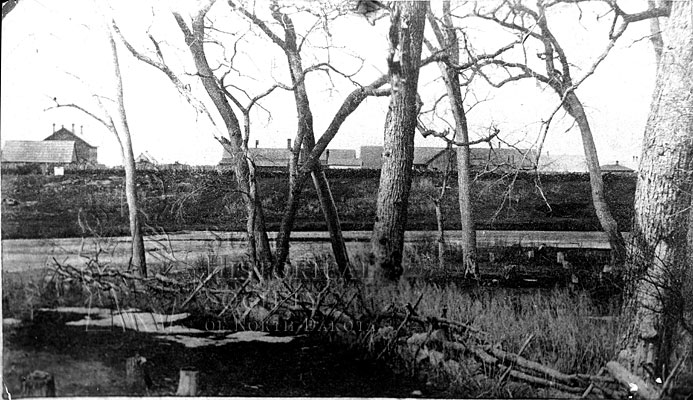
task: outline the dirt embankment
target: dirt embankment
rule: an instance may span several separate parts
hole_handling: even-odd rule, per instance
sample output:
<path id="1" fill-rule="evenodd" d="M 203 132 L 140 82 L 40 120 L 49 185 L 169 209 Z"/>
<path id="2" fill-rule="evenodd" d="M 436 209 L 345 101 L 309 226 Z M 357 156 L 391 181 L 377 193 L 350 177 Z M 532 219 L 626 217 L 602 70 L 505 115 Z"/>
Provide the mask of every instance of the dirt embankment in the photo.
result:
<path id="1" fill-rule="evenodd" d="M 23 175 L 2 173 L 2 239 L 74 237 L 95 234 L 110 236 L 128 234 L 123 172 L 117 169 L 98 171 L 75 171 L 63 176 Z M 533 173 L 521 173 L 515 180 L 513 175 L 489 174 L 476 178 L 473 188 L 473 203 L 477 229 L 524 230 L 569 230 L 586 231 L 601 230 L 591 203 L 589 181 L 586 174 L 542 175 L 540 181 Z M 138 176 L 139 197 L 148 233 L 187 230 L 217 230 L 242 231 L 245 227 L 243 208 L 233 174 L 211 171 L 141 171 Z M 331 170 L 328 175 L 344 230 L 371 230 L 374 217 L 380 171 L 370 170 L 345 171 Z M 435 229 L 434 207 L 431 198 L 439 189 L 442 179 L 441 173 L 423 172 L 415 175 L 409 207 L 409 228 L 420 230 Z M 629 230 L 636 177 L 629 175 L 604 175 L 606 197 L 622 230 Z M 287 191 L 287 177 L 285 173 L 261 172 L 258 177 L 269 231 L 278 229 Z M 307 187 L 297 214 L 295 230 L 325 230 L 325 223 L 314 216 L 322 214 L 313 187 Z M 459 213 L 454 176 L 443 205 L 447 229 L 459 229 Z"/>

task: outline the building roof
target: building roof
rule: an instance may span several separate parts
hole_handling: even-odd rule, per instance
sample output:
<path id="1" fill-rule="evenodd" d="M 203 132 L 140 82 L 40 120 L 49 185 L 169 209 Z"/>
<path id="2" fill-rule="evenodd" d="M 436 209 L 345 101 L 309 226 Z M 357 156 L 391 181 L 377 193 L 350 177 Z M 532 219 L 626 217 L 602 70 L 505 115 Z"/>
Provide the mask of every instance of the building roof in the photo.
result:
<path id="1" fill-rule="evenodd" d="M 31 163 L 70 163 L 76 161 L 75 146 L 75 141 L 7 141 L 2 153 L 2 162 Z"/>
<path id="2" fill-rule="evenodd" d="M 358 167 L 361 165 L 361 161 L 356 158 L 356 151 L 349 149 L 327 149 L 325 152 L 328 167 L 329 166 L 339 166 Z"/>
<path id="3" fill-rule="evenodd" d="M 146 151 L 142 153 L 135 159 L 135 162 L 139 163 L 158 164 L 160 163 L 148 152 Z"/>
<path id="4" fill-rule="evenodd" d="M 257 167 L 288 167 L 292 155 L 291 151 L 285 148 L 250 148 L 248 151 L 248 155 Z M 228 151 L 224 150 L 224 153 L 220 162 L 220 165 L 229 165 L 233 163 L 233 159 Z M 327 154 L 323 153 L 320 158 L 321 163 L 325 164 L 327 160 Z"/>
<path id="5" fill-rule="evenodd" d="M 380 169 L 382 164 L 382 160 L 381 159 L 383 150 L 383 146 L 360 146 L 360 153 L 361 167 L 369 169 Z"/>
<path id="6" fill-rule="evenodd" d="M 584 155 L 549 154 L 547 153 L 543 153 L 540 159 L 538 168 L 540 172 L 587 172 L 587 166 Z"/>
<path id="7" fill-rule="evenodd" d="M 609 164 L 603 165 L 600 167 L 602 172 L 634 172 L 634 170 L 628 167 L 619 164 L 618 160 L 615 164 Z"/>
<path id="8" fill-rule="evenodd" d="M 501 148 L 471 148 L 470 155 L 472 165 L 486 165 L 494 167 L 503 167 L 525 169 L 534 169 L 536 161 L 536 151 L 531 149 Z"/>
<path id="9" fill-rule="evenodd" d="M 71 131 L 63 127 L 43 140 L 48 141 L 73 141 L 91 148 L 97 148 L 96 146 L 92 146 L 83 139 Z"/>
<path id="10" fill-rule="evenodd" d="M 413 165 L 426 165 L 432 160 L 446 150 L 446 148 L 432 147 L 414 147 L 414 156 Z"/>

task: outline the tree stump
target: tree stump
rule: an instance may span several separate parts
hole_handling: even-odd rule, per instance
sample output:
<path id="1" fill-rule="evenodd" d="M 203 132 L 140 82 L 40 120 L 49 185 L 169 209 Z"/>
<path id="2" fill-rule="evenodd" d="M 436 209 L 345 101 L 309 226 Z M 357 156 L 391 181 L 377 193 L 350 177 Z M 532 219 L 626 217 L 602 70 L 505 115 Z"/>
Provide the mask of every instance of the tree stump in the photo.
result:
<path id="1" fill-rule="evenodd" d="M 145 378 L 144 363 L 146 362 L 146 358 L 136 355 L 137 356 L 126 358 L 126 384 L 130 387 L 134 389 L 141 390 L 146 387 Z"/>
<path id="2" fill-rule="evenodd" d="M 199 371 L 193 367 L 185 367 L 180 370 L 179 382 L 178 387 L 176 394 L 178 396 L 196 396 L 197 392 L 197 379 Z"/>
<path id="3" fill-rule="evenodd" d="M 37 370 L 32 372 L 23 378 L 22 389 L 23 396 L 30 397 L 56 397 L 55 388 L 55 383 L 53 375 L 44 371 Z"/>

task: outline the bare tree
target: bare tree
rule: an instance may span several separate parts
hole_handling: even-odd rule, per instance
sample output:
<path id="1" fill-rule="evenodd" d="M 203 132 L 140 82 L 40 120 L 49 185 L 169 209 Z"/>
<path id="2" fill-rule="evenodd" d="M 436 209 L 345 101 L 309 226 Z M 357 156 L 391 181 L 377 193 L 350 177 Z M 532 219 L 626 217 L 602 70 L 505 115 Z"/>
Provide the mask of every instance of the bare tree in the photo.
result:
<path id="1" fill-rule="evenodd" d="M 671 13 L 662 32 L 664 46 L 657 74 L 653 103 L 645 130 L 635 198 L 635 211 L 632 242 L 628 245 L 628 287 L 624 311 L 627 323 L 621 333 L 621 350 L 617 358 L 620 364 L 610 363 L 611 370 L 624 381 L 638 382 L 638 394 L 643 398 L 655 398 L 665 395 L 674 382 L 678 372 L 691 369 L 693 348 L 693 303 L 691 297 L 693 281 L 693 164 L 693 96 L 690 91 L 693 85 L 693 5 L 690 1 L 671 2 Z M 654 385 L 657 378 L 664 380 L 664 386 Z M 636 376 L 628 375 L 631 370 Z"/>
<path id="2" fill-rule="evenodd" d="M 496 87 L 525 78 L 534 79 L 551 88 L 560 96 L 561 102 L 554 113 L 561 107 L 574 119 L 580 131 L 590 178 L 592 201 L 602 228 L 608 235 L 616 264 L 621 266 L 625 259 L 625 242 L 613 217 L 605 198 L 603 181 L 593 134 L 586 112 L 576 90 L 585 79 L 592 75 L 600 63 L 604 60 L 630 23 L 664 15 L 662 10 L 650 10 L 636 14 L 628 14 L 622 11 L 615 1 L 605 0 L 613 17 L 608 42 L 605 49 L 579 79 L 575 79 L 572 75 L 571 63 L 565 51 L 549 26 L 549 9 L 559 4 L 574 4 L 578 6 L 591 0 L 557 0 L 538 2 L 535 8 L 530 8 L 519 1 L 503 0 L 489 10 L 474 9 L 475 16 L 495 23 L 504 29 L 517 33 L 522 52 L 522 60 L 513 62 L 500 59 L 487 60 L 480 64 L 478 71 L 492 85 Z M 487 72 L 483 69 L 484 65 L 491 66 L 506 73 L 507 77 L 497 81 L 490 78 Z M 534 69 L 530 60 L 533 51 L 542 62 L 544 71 Z M 542 128 L 548 131 L 548 122 Z"/>
<path id="3" fill-rule="evenodd" d="M 247 154 L 247 142 L 244 138 L 240 123 L 227 97 L 227 92 L 209 64 L 205 50 L 205 16 L 215 1 L 210 1 L 203 5 L 196 14 L 192 16 L 191 28 L 180 14 L 174 12 L 174 16 L 179 27 L 191 52 L 197 73 L 206 91 L 223 120 L 229 138 L 219 139 L 232 157 L 238 189 L 242 194 L 245 203 L 248 220 L 247 231 L 251 249 L 255 249 L 256 254 L 251 256 L 260 264 L 263 271 L 267 273 L 273 262 L 273 258 L 264 222 L 264 216 L 257 193 L 257 184 L 254 176 L 251 172 L 250 160 Z"/>
<path id="4" fill-rule="evenodd" d="M 453 25 L 449 0 L 443 0 L 443 25 L 442 30 L 431 11 L 428 12 L 428 19 L 438 42 L 444 53 L 447 61 L 439 61 L 438 63 L 445 86 L 451 110 L 455 123 L 455 132 L 454 137 L 462 142 L 469 142 L 469 134 L 466 114 L 464 107 L 458 70 L 450 66 L 460 64 L 460 56 L 458 39 L 456 29 Z M 476 263 L 476 234 L 472 212 L 470 176 L 470 150 L 468 145 L 458 147 L 457 156 L 458 198 L 460 214 L 461 230 L 460 246 L 463 254 L 463 263 L 465 275 L 478 276 L 478 267 Z M 430 52 L 435 53 L 437 49 L 427 41 Z"/>
<path id="5" fill-rule="evenodd" d="M 313 123 L 313 117 L 305 81 L 306 74 L 317 67 L 304 69 L 301 53 L 301 49 L 308 35 L 298 37 L 292 18 L 282 10 L 277 1 L 272 1 L 270 7 L 272 18 L 282 27 L 284 39 L 280 38 L 264 21 L 238 4 L 229 1 L 230 5 L 251 21 L 276 45 L 281 48 L 287 59 L 292 84 L 290 88 L 294 94 L 298 124 L 296 137 L 293 143 L 290 167 L 289 192 L 277 239 L 277 256 L 274 268 L 281 273 L 289 254 L 290 235 L 302 190 L 305 183 L 305 177 L 299 176 L 298 169 L 301 162 L 306 163 L 307 155 L 315 148 L 315 137 Z M 338 213 L 324 170 L 319 162 L 310 162 L 311 174 L 330 236 L 333 252 L 338 268 L 345 276 L 349 276 L 349 260 L 341 229 Z"/>
<path id="6" fill-rule="evenodd" d="M 403 273 L 402 264 L 409 192 L 411 187 L 414 144 L 414 136 L 417 124 L 417 89 L 420 65 L 420 58 L 427 10 L 429 5 L 427 1 L 398 1 L 393 4 L 389 34 L 389 53 L 387 58 L 392 92 L 385 124 L 383 162 L 378 193 L 376 218 L 371 239 L 372 264 L 369 266 L 368 283 L 385 282 L 398 279 Z"/>
<path id="7" fill-rule="evenodd" d="M 56 107 L 69 107 L 78 109 L 96 120 L 107 128 L 117 139 L 120 147 L 125 173 L 125 190 L 128 209 L 130 232 L 132 240 L 130 264 L 143 276 L 147 277 L 147 270 L 142 231 L 139 214 L 139 209 L 137 196 L 135 158 L 133 153 L 131 136 L 125 108 L 123 89 L 123 84 L 118 53 L 112 30 L 108 28 L 108 36 L 113 64 L 116 84 L 116 101 L 118 108 L 117 114 L 120 119 L 121 129 L 118 129 L 111 115 L 101 101 L 99 96 L 95 96 L 104 116 L 101 117 L 77 104 L 61 104 L 56 101 Z"/>

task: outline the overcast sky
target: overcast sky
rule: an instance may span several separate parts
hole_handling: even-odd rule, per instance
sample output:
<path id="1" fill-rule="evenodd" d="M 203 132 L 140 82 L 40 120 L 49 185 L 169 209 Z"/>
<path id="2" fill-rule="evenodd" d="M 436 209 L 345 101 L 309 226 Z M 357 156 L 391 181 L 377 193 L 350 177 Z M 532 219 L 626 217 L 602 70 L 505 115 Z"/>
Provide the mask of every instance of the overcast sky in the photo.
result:
<path id="1" fill-rule="evenodd" d="M 107 6 L 97 11 L 92 0 L 23 0 L 2 23 L 2 92 L 0 130 L 2 143 L 8 140 L 41 140 L 51 134 L 53 124 L 84 131 L 84 139 L 99 147 L 99 162 L 109 165 L 120 164 L 120 152 L 116 141 L 107 130 L 80 112 L 68 109 L 46 110 L 54 104 L 54 96 L 61 103 L 75 103 L 99 113 L 93 95 L 113 98 L 113 70 L 102 14 L 112 12 Z M 651 98 L 655 73 L 654 56 L 649 40 L 639 40 L 648 33 L 647 22 L 633 25 L 609 57 L 578 91 L 587 109 L 602 164 L 620 162 L 629 166 L 638 154 Z M 125 82 L 125 102 L 136 155 L 146 150 L 161 162 L 180 162 L 192 164 L 217 164 L 223 152 L 213 136 L 223 134 L 223 129 L 195 113 L 160 72 L 137 61 L 121 46 L 120 56 Z M 541 120 L 546 118 L 557 103 L 557 96 L 529 80 L 493 92 L 483 85 L 475 86 L 476 98 L 483 100 L 469 114 L 472 136 L 482 136 L 492 123 L 500 128 L 506 140 L 527 147 L 535 142 Z M 192 84 L 193 92 L 208 103 L 206 96 L 194 77 L 184 75 L 193 71 L 190 57 L 170 13 L 165 10 L 172 3 L 155 7 L 155 12 L 144 2 L 127 2 L 112 2 L 116 19 L 127 37 L 144 52 L 151 48 L 145 33 L 147 29 L 164 44 L 168 62 Z M 347 72 L 357 71 L 360 62 L 352 54 L 364 59 L 364 64 L 355 79 L 364 85 L 386 70 L 385 63 L 387 17 L 372 27 L 362 16 L 343 17 L 331 28 L 330 58 Z M 237 66 L 244 74 L 230 79 L 253 95 L 264 91 L 277 80 L 288 84 L 285 59 L 278 48 L 259 35 L 247 34 L 247 39 L 238 46 Z M 584 68 L 601 52 L 606 42 L 606 19 L 597 20 L 598 13 L 583 10 L 582 19 L 575 7 L 568 7 L 552 16 L 553 26 L 569 57 Z M 295 134 L 296 126 L 293 96 L 287 92 L 278 90 L 261 103 L 266 110 L 257 109 L 253 116 L 251 143 L 259 139 L 261 147 L 283 147 Z M 330 147 L 357 149 L 360 145 L 382 145 L 387 98 L 368 99 L 346 122 Z M 337 75 L 311 74 L 307 81 L 318 137 L 327 125 L 343 99 L 355 86 Z M 569 118 L 558 118 L 548 136 L 544 149 L 551 154 L 583 154 L 579 133 Z M 209 14 L 218 24 L 233 33 L 224 36 L 230 44 L 238 34 L 247 30 L 247 23 L 229 16 L 224 2 L 218 2 Z M 420 88 L 427 109 L 443 89 L 437 77 L 437 66 L 431 65 L 422 70 Z M 499 32 L 485 30 L 481 25 L 469 31 L 470 38 L 484 41 L 490 47 L 505 40 Z M 306 67 L 326 54 L 325 39 L 318 32 L 310 43 L 311 52 L 304 61 Z M 424 139 L 417 135 L 417 146 L 442 146 L 437 139 Z M 221 50 L 213 49 L 210 54 L 222 55 Z M 258 10 L 267 8 L 260 0 Z"/>

